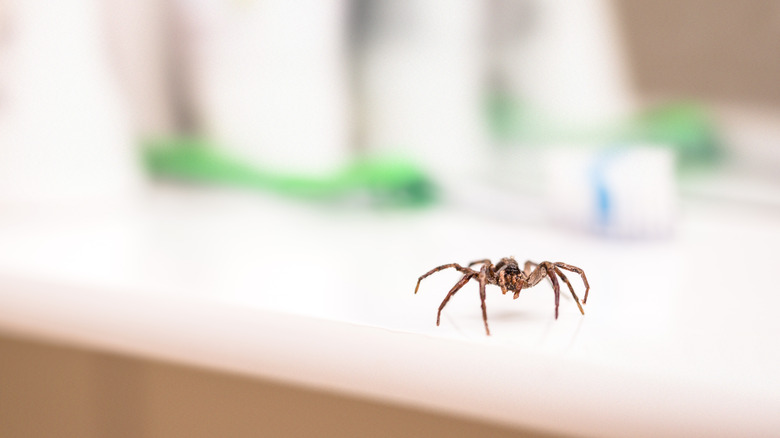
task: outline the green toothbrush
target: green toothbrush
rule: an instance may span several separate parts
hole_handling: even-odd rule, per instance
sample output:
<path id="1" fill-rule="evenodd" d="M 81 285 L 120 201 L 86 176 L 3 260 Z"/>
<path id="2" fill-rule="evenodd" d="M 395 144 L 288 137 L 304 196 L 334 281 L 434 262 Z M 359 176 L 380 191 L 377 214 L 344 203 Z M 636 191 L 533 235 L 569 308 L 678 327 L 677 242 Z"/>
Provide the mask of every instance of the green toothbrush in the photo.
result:
<path id="1" fill-rule="evenodd" d="M 381 207 L 409 207 L 428 205 L 436 201 L 436 189 L 430 178 L 419 168 L 408 161 L 397 159 L 359 159 L 330 174 L 318 177 L 270 170 L 244 162 L 236 157 L 229 156 L 207 140 L 188 137 L 165 138 L 145 142 L 144 162 L 153 176 L 182 180 L 262 190 L 297 199 L 317 201 L 332 201 L 367 197 L 371 205 Z"/>

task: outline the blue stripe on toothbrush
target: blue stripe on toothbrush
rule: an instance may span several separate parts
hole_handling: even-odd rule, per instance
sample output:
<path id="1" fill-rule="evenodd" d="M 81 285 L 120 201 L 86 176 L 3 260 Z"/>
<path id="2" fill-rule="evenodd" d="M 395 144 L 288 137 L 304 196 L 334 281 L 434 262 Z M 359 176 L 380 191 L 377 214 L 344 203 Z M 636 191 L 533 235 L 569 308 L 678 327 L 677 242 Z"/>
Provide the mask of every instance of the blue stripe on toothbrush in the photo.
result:
<path id="1" fill-rule="evenodd" d="M 604 182 L 601 174 L 599 174 L 594 186 L 596 198 L 597 215 L 599 226 L 602 228 L 606 228 L 609 223 L 611 206 L 611 201 L 609 192 Z"/>
<path id="2" fill-rule="evenodd" d="M 606 231 L 612 219 L 613 202 L 607 182 L 605 177 L 606 169 L 619 150 L 618 146 L 607 149 L 596 156 L 590 170 L 590 176 L 595 198 L 596 216 L 597 224 L 601 231 Z"/>

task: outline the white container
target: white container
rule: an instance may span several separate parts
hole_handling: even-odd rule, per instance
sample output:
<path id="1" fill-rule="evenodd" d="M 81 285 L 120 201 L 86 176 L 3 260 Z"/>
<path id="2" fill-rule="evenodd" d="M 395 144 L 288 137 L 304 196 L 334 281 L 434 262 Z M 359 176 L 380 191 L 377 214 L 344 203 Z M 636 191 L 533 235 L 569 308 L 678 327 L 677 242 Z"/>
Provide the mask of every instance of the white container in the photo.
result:
<path id="1" fill-rule="evenodd" d="M 4 3 L 0 18 L 3 41 L 0 45 L 0 192 L 0 204 L 55 204 L 75 202 L 118 201 L 133 195 L 139 187 L 140 181 L 136 152 L 121 100 L 106 62 L 97 0 L 64 0 L 53 2 L 42 0 L 9 0 Z"/>
<path id="2" fill-rule="evenodd" d="M 184 24 L 183 43 L 187 53 L 185 67 L 188 71 L 197 120 L 207 135 L 237 157 L 267 169 L 314 173 L 326 172 L 344 162 L 349 155 L 349 140 L 346 50 L 347 40 L 347 0 L 252 0 L 244 1 L 222 0 L 178 0 L 177 5 Z"/>
<path id="3" fill-rule="evenodd" d="M 493 12 L 494 19 L 503 21 L 495 24 L 510 28 L 503 31 L 491 48 L 493 68 L 498 68 L 504 90 L 544 115 L 565 125 L 589 125 L 611 122 L 633 110 L 634 100 L 613 6 L 606 0 L 529 0 L 519 9 L 515 0 L 502 0 L 493 4 L 500 9 Z M 505 17 L 501 14 L 524 14 L 519 17 Z"/>
<path id="4" fill-rule="evenodd" d="M 384 0 L 375 13 L 375 23 L 369 23 L 368 38 L 361 57 L 360 76 L 362 118 L 365 130 L 364 140 L 368 149 L 375 152 L 407 155 L 415 158 L 441 178 L 456 181 L 477 172 L 484 159 L 486 141 L 483 129 L 484 85 L 482 50 L 485 13 L 484 2 L 477 0 L 412 0 L 401 2 Z M 372 28 L 379 29 L 371 36 Z"/>
<path id="5" fill-rule="evenodd" d="M 177 117 L 174 98 L 177 78 L 172 75 L 171 44 L 170 37 L 173 33 L 170 18 L 166 12 L 167 0 L 102 0 L 101 9 L 107 19 L 106 32 L 108 37 L 113 70 L 117 72 L 118 81 L 127 100 L 134 131 L 141 138 L 168 136 L 175 134 L 177 126 Z"/>

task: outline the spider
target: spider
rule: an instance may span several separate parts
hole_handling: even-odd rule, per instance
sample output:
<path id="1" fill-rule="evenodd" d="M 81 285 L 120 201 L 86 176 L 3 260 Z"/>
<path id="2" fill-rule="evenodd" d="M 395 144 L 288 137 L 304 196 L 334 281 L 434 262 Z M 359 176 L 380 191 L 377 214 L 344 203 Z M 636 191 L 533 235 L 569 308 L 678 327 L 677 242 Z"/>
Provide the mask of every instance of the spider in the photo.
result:
<path id="1" fill-rule="evenodd" d="M 580 311 L 584 316 L 584 310 L 571 284 L 561 269 L 580 274 L 586 289 L 582 304 L 586 303 L 589 290 L 589 285 L 583 270 L 577 267 L 563 263 L 546 261 L 539 263 L 526 260 L 523 271 L 513 257 L 502 258 L 495 266 L 489 259 L 478 260 L 470 263 L 467 268 L 455 263 L 446 264 L 435 268 L 419 277 L 415 291 L 417 293 L 422 280 L 432 274 L 445 269 L 454 268 L 464 274 L 446 296 L 439 307 L 436 324 L 439 325 L 442 310 L 453 295 L 465 285 L 470 279 L 476 279 L 479 283 L 482 313 L 484 323 L 487 335 L 490 335 L 487 319 L 485 299 L 485 286 L 489 284 L 499 286 L 505 295 L 508 291 L 513 291 L 513 299 L 517 299 L 522 289 L 535 286 L 546 277 L 550 280 L 555 294 L 555 316 L 557 320 L 560 295 L 559 277 L 566 283 Z M 478 264 L 482 265 L 479 271 L 470 268 Z"/>

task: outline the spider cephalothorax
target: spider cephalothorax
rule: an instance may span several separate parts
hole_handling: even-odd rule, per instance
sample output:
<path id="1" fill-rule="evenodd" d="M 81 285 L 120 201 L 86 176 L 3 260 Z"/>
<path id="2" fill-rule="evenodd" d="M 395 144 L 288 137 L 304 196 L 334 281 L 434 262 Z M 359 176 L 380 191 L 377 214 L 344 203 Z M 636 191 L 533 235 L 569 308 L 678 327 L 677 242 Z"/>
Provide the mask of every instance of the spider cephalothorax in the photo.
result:
<path id="1" fill-rule="evenodd" d="M 434 273 L 447 268 L 454 268 L 465 275 L 463 276 L 448 293 L 439 307 L 437 317 L 437 326 L 439 325 L 442 310 L 452 296 L 473 278 L 477 279 L 479 286 L 483 319 L 487 335 L 491 334 L 488 327 L 485 300 L 486 295 L 485 288 L 487 284 L 500 286 L 503 294 L 513 291 L 513 298 L 518 298 L 521 290 L 535 286 L 546 277 L 551 281 L 555 296 L 555 318 L 558 319 L 558 310 L 560 298 L 560 288 L 558 277 L 566 283 L 580 311 L 584 316 L 584 311 L 572 286 L 561 270 L 562 269 L 580 274 L 586 289 L 582 304 L 586 303 L 589 290 L 589 285 L 583 270 L 574 266 L 559 262 L 546 262 L 536 263 L 527 260 L 522 271 L 514 257 L 502 258 L 495 266 L 489 259 L 479 260 L 472 262 L 466 267 L 453 263 L 437 267 L 419 277 L 415 290 L 416 294 L 423 279 Z M 478 263 L 482 265 L 479 271 L 470 268 Z"/>

